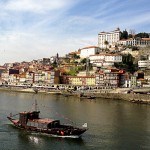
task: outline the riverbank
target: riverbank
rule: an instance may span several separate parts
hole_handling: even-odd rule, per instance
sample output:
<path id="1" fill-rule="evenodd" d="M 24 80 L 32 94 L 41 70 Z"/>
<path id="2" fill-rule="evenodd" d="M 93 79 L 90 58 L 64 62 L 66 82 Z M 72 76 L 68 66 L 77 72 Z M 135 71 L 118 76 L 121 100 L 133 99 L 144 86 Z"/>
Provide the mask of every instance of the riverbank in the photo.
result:
<path id="1" fill-rule="evenodd" d="M 14 88 L 7 87 L 3 88 L 0 88 L 0 91 L 17 92 L 26 93 L 33 93 L 38 94 L 36 93 L 47 94 L 61 94 L 61 91 L 59 90 L 39 90 L 37 91 L 32 88 Z"/>
<path id="2" fill-rule="evenodd" d="M 135 94 L 129 93 L 131 94 L 119 93 L 98 93 L 94 95 L 97 96 L 95 97 L 110 99 L 117 100 L 121 100 L 128 101 L 134 103 L 145 104 L 149 104 L 150 106 L 150 95 L 144 94 Z"/>
<path id="3" fill-rule="evenodd" d="M 81 92 L 85 95 L 93 96 L 93 95 L 97 98 L 102 98 L 116 100 L 121 100 L 128 101 L 133 103 L 146 104 L 150 104 L 150 95 L 146 94 L 139 94 L 127 93 L 129 94 L 125 93 L 113 93 L 111 89 L 109 90 L 110 89 L 104 90 L 105 89 L 101 90 L 87 91 L 83 91 Z M 8 87 L 2 88 L 1 86 L 0 91 L 15 92 L 27 93 L 44 94 L 61 94 L 65 96 L 78 96 L 79 93 L 80 95 L 80 91 L 76 92 L 66 92 L 64 93 L 63 91 L 59 90 L 45 90 L 39 89 L 37 93 L 33 88 L 24 88 L 26 89 L 18 88 L 12 88 Z"/>

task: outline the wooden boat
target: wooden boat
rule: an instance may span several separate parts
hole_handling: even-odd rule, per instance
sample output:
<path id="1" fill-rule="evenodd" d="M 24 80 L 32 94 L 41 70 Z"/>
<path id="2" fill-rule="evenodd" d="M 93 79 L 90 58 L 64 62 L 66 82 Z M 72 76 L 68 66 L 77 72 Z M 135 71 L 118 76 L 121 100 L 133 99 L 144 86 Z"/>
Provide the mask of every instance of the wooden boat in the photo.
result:
<path id="1" fill-rule="evenodd" d="M 97 97 L 93 96 L 83 96 L 79 98 L 83 99 L 95 99 Z"/>
<path id="2" fill-rule="evenodd" d="M 97 98 L 93 95 L 86 95 L 82 93 L 80 93 L 79 96 L 80 99 L 94 99 Z"/>
<path id="3" fill-rule="evenodd" d="M 18 114 L 14 115 L 11 115 L 7 117 L 12 123 L 15 127 L 19 128 L 32 133 L 32 132 L 36 133 L 40 133 L 49 135 L 55 137 L 73 138 L 77 138 L 81 137 L 81 136 L 87 129 L 87 124 L 85 123 L 81 128 L 72 126 L 73 125 L 64 125 L 60 123 L 60 120 L 54 120 L 46 118 L 41 118 L 39 117 L 40 111 L 37 111 L 35 108 L 35 111 L 30 111 L 28 112 L 24 111 L 19 113 L 19 118 L 17 119 L 15 119 L 15 116 Z"/>

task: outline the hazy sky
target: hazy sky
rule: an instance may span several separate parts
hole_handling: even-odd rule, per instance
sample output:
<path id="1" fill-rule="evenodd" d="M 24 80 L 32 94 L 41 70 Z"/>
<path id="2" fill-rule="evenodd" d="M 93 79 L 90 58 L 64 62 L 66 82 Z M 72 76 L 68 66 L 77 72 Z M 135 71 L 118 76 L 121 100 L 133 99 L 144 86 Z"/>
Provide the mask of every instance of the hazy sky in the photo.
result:
<path id="1" fill-rule="evenodd" d="M 133 29 L 137 32 L 150 32 L 150 0 L 0 0 L 0 56 L 1 54 L 0 63 L 1 65 L 7 62 L 25 61 L 29 61 L 45 57 L 49 57 L 56 54 L 57 52 L 62 56 L 69 52 L 76 50 L 85 46 L 92 45 L 97 45 L 98 33 L 102 31 L 110 31 L 115 29 L 119 26 L 121 30 L 128 29 L 126 30 Z"/>

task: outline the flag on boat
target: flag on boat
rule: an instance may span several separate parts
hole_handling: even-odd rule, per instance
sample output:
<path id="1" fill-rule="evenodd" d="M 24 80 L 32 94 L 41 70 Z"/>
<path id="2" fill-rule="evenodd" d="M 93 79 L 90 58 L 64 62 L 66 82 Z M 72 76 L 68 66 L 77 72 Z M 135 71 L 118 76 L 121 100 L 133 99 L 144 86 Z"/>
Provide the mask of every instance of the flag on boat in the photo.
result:
<path id="1" fill-rule="evenodd" d="M 82 126 L 82 127 L 87 128 L 87 123 L 84 123 Z"/>

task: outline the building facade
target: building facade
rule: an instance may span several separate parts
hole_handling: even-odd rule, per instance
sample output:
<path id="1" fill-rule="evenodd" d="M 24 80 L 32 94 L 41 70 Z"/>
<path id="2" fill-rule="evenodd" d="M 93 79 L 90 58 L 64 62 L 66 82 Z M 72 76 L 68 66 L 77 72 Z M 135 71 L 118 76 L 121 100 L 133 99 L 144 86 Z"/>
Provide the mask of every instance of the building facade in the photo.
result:
<path id="1" fill-rule="evenodd" d="M 125 40 L 126 39 L 122 40 L 121 40 L 117 42 L 119 45 L 132 46 L 138 46 L 142 47 L 149 46 L 150 44 L 150 38 L 132 38 Z"/>
<path id="2" fill-rule="evenodd" d="M 99 71 L 101 72 L 97 73 L 95 79 L 96 77 L 96 85 L 103 88 L 107 87 L 112 88 L 122 87 L 125 83 L 125 79 L 124 72 L 123 70 L 113 69 L 106 69 L 103 71 Z"/>
<path id="3" fill-rule="evenodd" d="M 100 32 L 98 35 L 98 46 L 101 48 L 106 48 L 110 46 L 114 46 L 120 39 L 121 35 L 121 32 L 119 28 L 116 29 L 116 30 L 109 32 Z M 105 44 L 105 41 L 109 42 L 108 43 L 108 45 Z"/>
<path id="4" fill-rule="evenodd" d="M 122 62 L 122 55 L 118 54 L 111 54 L 103 53 L 105 54 L 101 54 L 93 55 L 89 56 L 90 62 L 92 64 L 96 65 L 97 67 L 108 66 L 113 66 L 114 64 L 115 63 Z"/>
<path id="5" fill-rule="evenodd" d="M 80 57 L 83 58 L 89 57 L 90 55 L 94 55 L 100 52 L 100 48 L 96 46 L 90 46 L 88 47 L 87 47 L 80 49 Z"/>
<path id="6" fill-rule="evenodd" d="M 95 76 L 69 76 L 68 79 L 69 84 L 74 85 L 79 85 L 86 86 L 95 85 Z"/>
<path id="7" fill-rule="evenodd" d="M 131 87 L 133 88 L 137 86 L 137 76 L 131 76 L 131 81 L 130 79 L 131 83 Z"/>
<path id="8" fill-rule="evenodd" d="M 138 61 L 138 67 L 140 68 L 144 68 L 142 69 L 146 68 L 144 69 L 150 69 L 150 60 L 142 60 Z"/>

